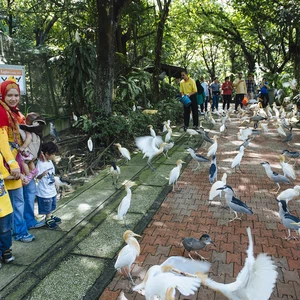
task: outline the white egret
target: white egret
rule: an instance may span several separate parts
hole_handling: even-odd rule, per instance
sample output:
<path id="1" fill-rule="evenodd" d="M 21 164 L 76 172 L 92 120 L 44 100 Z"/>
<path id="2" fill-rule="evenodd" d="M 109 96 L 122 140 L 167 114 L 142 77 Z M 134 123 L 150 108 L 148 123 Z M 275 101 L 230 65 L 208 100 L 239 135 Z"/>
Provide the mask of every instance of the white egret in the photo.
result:
<path id="1" fill-rule="evenodd" d="M 132 186 L 136 185 L 134 182 L 130 181 L 125 184 L 126 195 L 122 200 L 118 207 L 118 220 L 124 219 L 124 223 L 127 228 L 126 219 L 126 215 L 130 207 L 132 195 L 131 188 Z"/>
<path id="2" fill-rule="evenodd" d="M 171 127 L 170 126 L 171 121 L 169 120 L 165 121 L 162 123 L 164 124 L 163 128 L 163 132 L 167 131 L 167 129 Z"/>
<path id="3" fill-rule="evenodd" d="M 130 152 L 126 148 L 121 146 L 121 144 L 117 143 L 113 144 L 118 147 L 118 149 L 121 154 L 126 160 L 127 163 L 130 159 L 131 160 Z"/>
<path id="4" fill-rule="evenodd" d="M 270 298 L 275 285 L 278 274 L 276 270 L 276 266 L 269 256 L 263 253 L 259 254 L 256 259 L 254 256 L 254 248 L 251 234 L 251 230 L 248 226 L 247 231 L 249 241 L 249 245 L 247 251 L 247 257 L 244 266 L 237 276 L 236 281 L 228 284 L 219 283 L 211 279 L 205 274 L 198 273 L 201 283 L 209 288 L 221 293 L 229 299 L 234 300 L 265 300 Z"/>
<path id="5" fill-rule="evenodd" d="M 123 239 L 128 244 L 122 248 L 118 255 L 117 260 L 114 266 L 117 270 L 121 272 L 123 269 L 127 276 L 131 281 L 134 284 L 130 271 L 131 267 L 135 260 L 138 255 L 139 257 L 140 251 L 140 246 L 138 242 L 135 237 L 141 237 L 141 236 L 135 233 L 130 230 L 126 230 L 123 235 Z"/>
<path id="6" fill-rule="evenodd" d="M 169 150 L 173 148 L 174 144 L 174 142 L 169 142 L 168 144 L 167 142 L 163 148 L 163 154 L 164 154 L 166 158 L 169 158 L 168 153 Z"/>
<path id="7" fill-rule="evenodd" d="M 180 175 L 181 167 L 182 169 L 182 164 L 185 163 L 185 162 L 181 160 L 177 160 L 176 164 L 177 166 L 172 169 L 169 176 L 169 185 L 173 184 L 173 188 L 172 191 L 175 192 L 174 184 L 175 186 L 175 183 L 177 187 L 177 182 Z"/>
<path id="8" fill-rule="evenodd" d="M 93 150 L 93 142 L 91 138 L 92 137 L 90 137 L 87 142 L 87 145 L 90 152 L 94 151 Z"/>
<path id="9" fill-rule="evenodd" d="M 134 287 L 133 286 L 133 291 L 145 291 L 145 295 L 146 297 L 162 295 L 162 299 L 174 299 L 172 298 L 166 298 L 165 294 L 166 292 L 166 288 L 177 288 L 178 285 L 178 290 L 185 295 L 192 294 L 195 292 L 189 289 L 190 283 L 193 286 L 194 283 L 200 284 L 200 281 L 191 281 L 186 279 L 195 279 L 196 275 L 194 275 L 198 272 L 205 273 L 209 271 L 210 263 L 206 262 L 196 261 L 186 258 L 179 256 L 172 256 L 167 259 L 160 265 L 155 265 L 150 268 L 147 272 L 142 282 Z M 168 287 L 164 287 L 165 284 L 168 284 Z M 178 284 L 178 279 L 182 281 Z M 185 286 L 184 290 L 180 289 Z"/>
<path id="10" fill-rule="evenodd" d="M 218 146 L 217 142 L 218 136 L 214 135 L 213 139 L 214 141 L 214 143 L 209 147 L 207 155 L 209 157 L 215 155 L 217 150 Z"/>
<path id="11" fill-rule="evenodd" d="M 279 201 L 281 200 L 285 200 L 288 205 L 288 202 L 292 200 L 300 195 L 300 186 L 298 185 L 297 185 L 293 187 L 295 188 L 290 188 L 283 191 L 277 196 L 277 200 Z"/>
<path id="12" fill-rule="evenodd" d="M 231 166 L 232 170 L 234 167 L 236 171 L 236 169 L 237 165 L 242 173 L 240 166 L 240 164 L 244 154 L 244 147 L 245 146 L 241 145 L 239 151 L 239 152 L 235 157 L 232 162 Z"/>
<path id="13" fill-rule="evenodd" d="M 221 180 L 214 182 L 210 190 L 209 196 L 209 200 L 212 200 L 219 195 L 221 199 L 222 190 L 217 190 L 217 189 L 226 185 L 227 175 L 227 173 L 224 173 Z"/>
<path id="14" fill-rule="evenodd" d="M 293 166 L 285 162 L 285 156 L 281 154 L 280 156 L 279 154 L 280 164 L 281 165 L 284 175 L 284 176 L 289 177 L 293 179 L 296 179 L 296 176 Z"/>
<path id="15" fill-rule="evenodd" d="M 280 124 L 278 123 L 276 123 L 274 124 L 277 130 L 277 131 L 280 135 L 281 136 L 286 136 L 286 134 L 284 130 Z"/>
<path id="16" fill-rule="evenodd" d="M 76 122 L 78 121 L 78 117 L 76 116 L 74 112 L 72 112 L 72 116 L 75 123 Z"/>

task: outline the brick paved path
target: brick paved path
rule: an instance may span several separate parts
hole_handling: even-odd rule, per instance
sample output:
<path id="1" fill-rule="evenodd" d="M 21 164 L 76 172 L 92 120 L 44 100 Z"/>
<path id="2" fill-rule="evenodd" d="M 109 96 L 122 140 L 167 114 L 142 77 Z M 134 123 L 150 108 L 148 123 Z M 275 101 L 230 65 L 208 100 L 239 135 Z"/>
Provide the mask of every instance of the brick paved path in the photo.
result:
<path id="1" fill-rule="evenodd" d="M 180 178 L 179 185 L 182 189 L 178 192 L 169 194 L 140 238 L 141 254 L 137 259 L 132 272 L 134 280 L 138 283 L 142 280 L 148 268 L 155 264 L 159 264 L 171 255 L 182 255 L 188 257 L 181 244 L 182 237 L 193 237 L 198 238 L 204 233 L 208 233 L 216 244 L 216 248 L 209 244 L 204 251 L 199 252 L 212 263 L 210 276 L 218 282 L 229 283 L 233 281 L 242 267 L 246 256 L 245 252 L 248 246 L 246 227 L 250 226 L 254 237 L 254 250 L 256 255 L 261 252 L 271 255 L 277 265 L 278 275 L 277 284 L 270 299 L 300 299 L 300 280 L 299 276 L 300 266 L 300 241 L 286 241 L 287 231 L 280 222 L 274 188 L 278 187 L 268 179 L 260 162 L 268 161 L 274 171 L 281 172 L 278 155 L 286 148 L 292 151 L 299 150 L 299 131 L 295 130 L 295 139 L 292 144 L 293 148 L 284 145 L 274 126 L 269 125 L 270 132 L 255 137 L 246 150 L 241 165 L 242 173 L 236 173 L 230 168 L 232 159 L 237 155 L 236 147 L 243 142 L 237 140 L 238 122 L 234 116 L 226 134 L 221 136 L 218 140 L 217 162 L 218 166 L 218 179 L 220 180 L 224 172 L 228 173 L 227 184 L 231 185 L 239 198 L 252 208 L 254 215 L 242 215 L 242 221 L 238 220 L 228 223 L 233 216 L 228 210 L 220 207 L 220 203 L 217 199 L 209 207 L 208 198 L 211 185 L 208 179 L 209 164 L 201 164 L 201 170 L 191 171 L 196 168 L 196 162 L 191 161 L 185 169 Z M 144 297 L 131 291 L 129 281 L 117 274 L 100 298 L 100 300 L 117 299 L 123 292 L 127 299 L 144 299 Z M 220 300 L 226 298 L 206 288 L 200 287 L 198 294 L 191 297 L 182 297 L 179 299 L 209 299 Z M 300 200 L 289 202 L 290 212 L 299 217 L 299 208 Z M 296 167 L 297 178 L 293 184 L 300 184 L 300 167 Z M 220 121 L 213 128 L 211 136 L 215 133 L 220 136 L 219 131 Z M 197 152 L 206 156 L 208 150 L 202 146 Z M 292 186 L 282 185 L 280 192 Z"/>

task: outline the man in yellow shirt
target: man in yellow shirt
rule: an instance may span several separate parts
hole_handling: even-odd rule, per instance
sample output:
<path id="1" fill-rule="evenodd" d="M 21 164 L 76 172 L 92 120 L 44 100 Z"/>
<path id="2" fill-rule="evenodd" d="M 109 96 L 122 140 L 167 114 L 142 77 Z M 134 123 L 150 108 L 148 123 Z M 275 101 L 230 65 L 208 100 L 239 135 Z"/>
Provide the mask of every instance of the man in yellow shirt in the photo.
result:
<path id="1" fill-rule="evenodd" d="M 0 152 L 0 257 L 4 263 L 11 263 L 14 259 L 11 252 L 12 240 L 12 214 L 13 210 L 9 196 L 9 195 L 5 186 L 4 179 L 14 179 L 14 177 L 10 175 L 6 168 L 4 167 L 3 162 L 3 158 Z M 0 266 L 1 269 L 1 263 Z"/>
<path id="2" fill-rule="evenodd" d="M 196 130 L 198 127 L 198 107 L 197 100 L 196 96 L 197 90 L 196 84 L 194 80 L 187 75 L 189 74 L 185 71 L 182 71 L 181 74 L 182 79 L 180 82 L 180 90 L 181 96 L 185 95 L 189 97 L 191 101 L 191 105 L 187 106 L 184 106 L 184 130 L 187 131 L 185 130 L 189 127 L 190 115 L 191 110 L 192 108 L 193 125 Z"/>
<path id="3" fill-rule="evenodd" d="M 237 109 L 238 105 L 243 106 L 242 103 L 244 97 L 247 93 L 247 88 L 245 80 L 243 78 L 243 74 L 241 71 L 238 75 L 238 78 L 235 79 L 233 83 L 233 87 L 234 86 L 236 90 L 235 103 L 235 112 L 237 112 Z"/>

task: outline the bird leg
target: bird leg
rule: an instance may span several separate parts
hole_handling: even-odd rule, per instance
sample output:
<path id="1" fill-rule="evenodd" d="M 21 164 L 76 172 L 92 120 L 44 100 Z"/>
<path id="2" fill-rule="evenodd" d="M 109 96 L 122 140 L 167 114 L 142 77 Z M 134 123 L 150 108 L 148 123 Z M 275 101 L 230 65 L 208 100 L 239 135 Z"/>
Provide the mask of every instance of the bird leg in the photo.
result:
<path id="1" fill-rule="evenodd" d="M 128 280 L 129 278 L 132 284 L 132 285 L 136 285 L 135 284 L 130 273 L 130 272 L 129 268 L 127 273 L 126 269 L 123 269 L 128 278 Z"/>
<path id="2" fill-rule="evenodd" d="M 195 254 L 199 256 L 201 260 L 207 261 L 207 259 L 205 258 L 195 251 L 194 250 Z"/>
<path id="3" fill-rule="evenodd" d="M 126 215 L 123 216 L 124 222 L 124 228 L 125 226 L 128 230 L 129 229 L 129 225 L 128 227 L 126 220 Z"/>
<path id="4" fill-rule="evenodd" d="M 192 171 L 195 171 L 199 169 L 200 167 L 200 163 L 198 162 L 197 161 L 198 165 L 195 169 L 192 169 Z"/>
<path id="5" fill-rule="evenodd" d="M 242 220 L 242 219 L 238 217 L 237 213 L 234 211 L 233 212 L 235 213 L 235 217 L 231 220 L 228 222 L 231 222 L 237 219 Z"/>
<path id="6" fill-rule="evenodd" d="M 241 169 L 240 164 L 239 165 L 239 169 L 241 173 L 243 173 Z"/>
<path id="7" fill-rule="evenodd" d="M 294 163 L 294 167 L 297 163 L 297 159 L 295 157 L 294 161 L 295 159 Z"/>
<path id="8" fill-rule="evenodd" d="M 284 238 L 288 241 L 293 239 L 294 240 L 298 240 L 298 237 L 291 235 L 290 229 L 288 229 L 288 235 L 289 233 L 288 237 L 286 237 Z"/>
<path id="9" fill-rule="evenodd" d="M 147 163 L 149 167 L 150 167 L 152 171 L 155 171 L 155 168 L 150 161 L 148 162 Z"/>
<path id="10" fill-rule="evenodd" d="M 277 183 L 278 187 L 278 188 L 276 192 L 277 193 L 278 193 L 281 187 L 280 187 L 279 183 Z"/>
<path id="11" fill-rule="evenodd" d="M 189 257 L 193 260 L 194 260 L 190 254 L 191 253 L 188 253 Z"/>

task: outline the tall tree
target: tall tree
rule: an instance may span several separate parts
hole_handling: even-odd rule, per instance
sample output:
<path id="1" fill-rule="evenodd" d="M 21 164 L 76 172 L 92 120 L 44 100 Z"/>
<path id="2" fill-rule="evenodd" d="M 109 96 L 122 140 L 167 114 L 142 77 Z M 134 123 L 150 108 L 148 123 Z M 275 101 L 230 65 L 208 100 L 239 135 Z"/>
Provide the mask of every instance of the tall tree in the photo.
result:
<path id="1" fill-rule="evenodd" d="M 103 110 L 104 115 L 109 116 L 112 111 L 112 101 L 114 93 L 114 82 L 115 78 L 114 73 L 114 66 L 116 46 L 116 31 L 121 12 L 124 7 L 132 1 L 130 0 L 96 0 L 97 8 L 97 18 L 98 22 L 97 31 L 97 58 L 96 71 L 95 94 L 95 103 L 97 108 Z"/>
<path id="2" fill-rule="evenodd" d="M 164 2 L 164 6 L 161 1 L 162 0 L 157 0 L 157 2 L 159 9 L 159 19 L 157 29 L 156 41 L 155 52 L 155 56 L 153 74 L 153 87 L 152 92 L 153 102 L 156 103 L 159 101 L 159 75 L 161 71 L 161 64 L 162 48 L 164 32 L 165 25 L 169 12 L 171 1 L 172 0 L 165 0 Z"/>

